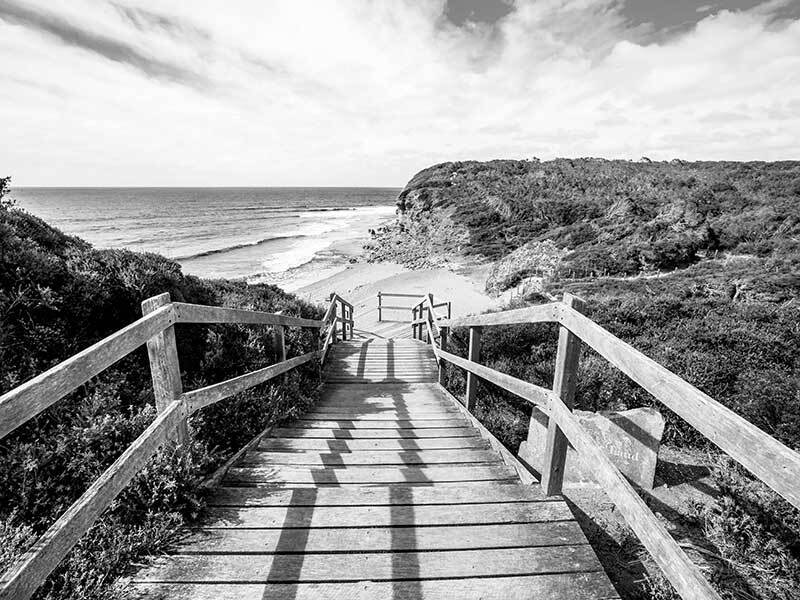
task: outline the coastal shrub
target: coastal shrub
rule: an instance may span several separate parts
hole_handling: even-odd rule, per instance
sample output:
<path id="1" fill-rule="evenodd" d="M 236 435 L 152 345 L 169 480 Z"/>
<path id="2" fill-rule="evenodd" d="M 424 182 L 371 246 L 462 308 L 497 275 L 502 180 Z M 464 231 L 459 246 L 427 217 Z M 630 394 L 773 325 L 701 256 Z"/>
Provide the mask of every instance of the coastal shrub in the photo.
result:
<path id="1" fill-rule="evenodd" d="M 800 450 L 800 304 L 800 279 L 794 257 L 764 259 L 752 257 L 704 262 L 662 276 L 630 279 L 606 278 L 553 282 L 545 286 L 545 295 L 528 299 L 537 304 L 568 291 L 587 300 L 587 314 L 601 325 L 792 448 Z M 724 455 L 720 455 L 712 443 L 586 346 L 582 348 L 577 382 L 576 407 L 587 410 L 621 410 L 643 406 L 655 406 L 666 416 L 665 444 L 712 452 L 716 462 L 711 470 L 711 483 L 720 493 L 713 501 L 697 508 L 695 538 L 720 557 L 712 581 L 724 597 L 734 597 L 746 587 L 751 598 L 789 599 L 800 586 L 800 512 Z M 551 387 L 557 340 L 554 325 L 491 326 L 483 331 L 481 363 L 544 387 Z M 527 403 L 492 385 L 480 382 L 475 415 L 513 452 L 526 437 L 530 410 Z M 670 585 L 656 573 L 637 597 L 675 598 Z M 466 356 L 469 330 L 462 328 L 450 332 L 449 351 Z M 446 385 L 456 396 L 464 395 L 464 375 L 460 369 L 448 367 Z M 620 552 L 620 548 L 601 548 L 597 552 Z M 643 551 L 633 537 L 628 545 Z"/>
<path id="2" fill-rule="evenodd" d="M 222 280 L 209 281 L 183 274 L 178 264 L 159 255 L 118 250 L 97 250 L 78 238 L 68 236 L 15 206 L 7 199 L 8 179 L 0 182 L 0 394 L 18 385 L 140 317 L 142 300 L 165 291 L 176 301 L 268 311 L 308 318 L 321 318 L 321 310 L 273 286 Z M 114 576 L 139 554 L 159 551 L 172 540 L 180 524 L 194 519 L 202 510 L 203 499 L 197 488 L 199 480 L 269 424 L 297 414 L 318 398 L 319 368 L 312 363 L 197 413 L 190 421 L 191 443 L 161 452 L 105 513 L 37 593 L 39 598 L 109 597 Z M 4 438 L 0 447 L 0 558 L 6 566 L 32 543 L 135 439 L 155 417 L 147 352 L 142 347 Z M 276 362 L 275 333 L 271 327 L 176 325 L 177 344 L 184 388 L 189 390 L 258 369 Z M 289 357 L 317 349 L 315 330 L 285 329 Z"/>
<path id="3" fill-rule="evenodd" d="M 795 189 L 800 178 L 800 161 L 746 163 L 720 162 L 641 163 L 588 159 L 468 161 L 435 165 L 416 174 L 401 192 L 397 225 L 378 231 L 367 249 L 368 255 L 412 265 L 427 260 L 408 249 L 424 247 L 431 253 L 450 253 L 453 261 L 464 255 L 497 261 L 527 243 L 550 240 L 570 252 L 559 271 L 562 277 L 577 278 L 608 275 L 629 275 L 682 268 L 698 261 L 701 255 L 716 252 L 765 256 L 782 251 L 783 240 L 797 239 L 800 229 L 800 210 Z M 435 245 L 430 245 L 413 225 L 425 221 L 432 222 L 451 220 L 454 226 L 443 230 Z M 468 244 L 446 239 L 447 235 L 460 236 L 467 232 Z M 401 243 L 382 244 L 381 239 L 396 241 Z"/>

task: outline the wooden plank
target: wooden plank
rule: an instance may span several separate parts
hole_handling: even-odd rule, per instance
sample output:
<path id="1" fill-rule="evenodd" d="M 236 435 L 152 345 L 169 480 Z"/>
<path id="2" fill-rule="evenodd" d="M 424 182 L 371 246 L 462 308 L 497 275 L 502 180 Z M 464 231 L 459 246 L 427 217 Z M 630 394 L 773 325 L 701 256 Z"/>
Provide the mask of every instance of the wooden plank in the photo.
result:
<path id="1" fill-rule="evenodd" d="M 473 363 L 479 363 L 480 359 L 481 342 L 482 328 L 473 326 L 469 330 L 468 360 Z M 467 375 L 466 387 L 465 404 L 468 411 L 473 412 L 475 408 L 477 395 L 477 385 L 478 381 L 476 375 L 472 372 L 468 370 Z M 439 355 L 444 358 L 444 353 Z"/>
<path id="2" fill-rule="evenodd" d="M 315 411 L 308 414 L 342 414 L 403 415 L 411 413 L 416 414 L 446 414 L 451 413 L 455 410 L 450 405 L 443 402 L 431 402 L 423 401 L 411 403 L 405 403 L 401 401 L 395 402 L 376 402 L 354 402 L 340 405 L 327 402 L 322 402 L 315 405 Z"/>
<path id="3" fill-rule="evenodd" d="M 611 363 L 694 427 L 710 440 L 797 508 L 800 508 L 800 455 L 664 367 L 616 337 L 576 310 L 563 306 L 560 315 L 560 322 Z"/>
<path id="4" fill-rule="evenodd" d="M 13 563 L 3 575 L 0 584 L 0 599 L 28 599 L 108 506 L 165 442 L 173 435 L 178 424 L 186 415 L 186 409 L 182 401 L 175 401 L 156 417 L 154 421 L 102 475 L 48 529 L 37 541 L 32 548 Z"/>
<path id="5" fill-rule="evenodd" d="M 421 410 L 416 409 L 406 410 L 372 410 L 368 409 L 358 412 L 349 411 L 331 412 L 314 411 L 300 416 L 297 421 L 309 420 L 358 421 L 388 421 L 405 420 L 436 421 L 447 420 L 461 417 L 460 413 L 454 408 Z"/>
<path id="6" fill-rule="evenodd" d="M 320 362 L 324 363 L 328 354 L 329 350 L 331 346 L 335 341 L 335 336 L 336 328 L 331 325 L 328 330 L 321 348 Z"/>
<path id="7" fill-rule="evenodd" d="M 435 428 L 416 430 L 366 429 L 343 430 L 337 429 L 318 429 L 286 427 L 274 430 L 274 437 L 295 438 L 353 439 L 366 439 L 375 438 L 390 439 L 407 438 L 411 439 L 424 438 L 469 437 L 476 437 L 480 434 L 476 429 L 467 427 L 449 428 Z"/>
<path id="8" fill-rule="evenodd" d="M 338 507 L 308 506 L 212 507 L 207 509 L 208 517 L 202 527 L 213 528 L 257 529 L 355 527 L 421 527 L 439 525 L 461 526 L 512 523 L 547 523 L 555 521 L 574 521 L 573 516 L 565 502 L 547 502 L 533 501 L 504 504 L 464 504 L 454 511 L 451 505 L 342 506 Z M 395 493 L 411 495 L 401 489 Z"/>
<path id="9" fill-rule="evenodd" d="M 411 307 L 410 306 L 388 305 L 382 305 L 381 308 L 383 310 L 402 310 L 406 311 L 411 309 Z"/>
<path id="10" fill-rule="evenodd" d="M 270 424 L 253 438 L 244 446 L 232 455 L 219 467 L 213 473 L 213 474 L 204 480 L 201 486 L 205 488 L 214 488 L 221 485 L 222 480 L 227 473 L 228 469 L 240 461 L 244 455 L 258 447 L 263 437 L 267 436 L 275 426 Z"/>
<path id="11" fill-rule="evenodd" d="M 554 322 L 558 320 L 559 303 L 556 302 L 517 309 L 479 315 L 461 317 L 452 319 L 441 319 L 438 324 L 443 327 L 466 327 L 534 323 Z"/>
<path id="12" fill-rule="evenodd" d="M 325 373 L 334 374 L 338 372 L 346 372 L 356 374 L 366 374 L 421 373 L 437 372 L 435 359 L 427 360 L 425 362 L 415 363 L 408 361 L 400 360 L 394 363 L 346 363 L 339 363 L 335 361 L 329 361 L 325 369 Z"/>
<path id="13" fill-rule="evenodd" d="M 181 545 L 180 554 L 263 554 L 293 552 L 365 552 L 455 550 L 486 548 L 506 548 L 587 544 L 586 539 L 579 525 L 573 521 L 458 526 L 390 527 L 349 528 L 341 525 L 327 528 L 259 529 L 204 528 L 194 531 Z"/>
<path id="14" fill-rule="evenodd" d="M 536 479 L 520 461 L 498 440 L 487 430 L 483 424 L 445 388 L 441 387 L 441 392 L 443 396 L 450 399 L 453 405 L 459 409 L 470 423 L 501 457 L 505 464 L 515 471 L 519 479 L 523 484 L 530 485 L 538 483 Z"/>
<path id="15" fill-rule="evenodd" d="M 563 326 L 560 326 L 553 382 L 553 391 L 562 401 L 569 410 L 573 409 L 581 344 L 580 339 Z M 564 468 L 568 446 L 567 440 L 554 420 L 550 420 L 548 424 L 544 458 L 541 474 L 541 484 L 546 496 L 561 494 L 564 474 Z M 565 293 L 563 299 L 563 303 L 579 312 L 584 312 L 584 302 L 571 294 Z"/>
<path id="16" fill-rule="evenodd" d="M 613 600 L 619 597 L 604 572 L 592 572 L 547 574 L 507 577 L 418 580 L 380 582 L 283 584 L 259 584 L 139 583 L 131 586 L 136 598 L 148 598 L 152 600 L 248 600 L 339 600 L 347 598 L 382 600 L 412 599 L 419 600 L 452 600 L 453 598 L 491 600 L 563 599 L 576 600 Z"/>
<path id="17" fill-rule="evenodd" d="M 326 378 L 325 382 L 336 383 L 367 384 L 384 383 L 433 383 L 437 380 L 435 374 L 430 376 L 420 377 L 405 377 L 401 376 L 395 377 L 351 377 L 343 376 L 332 378 Z"/>
<path id="18" fill-rule="evenodd" d="M 177 322 L 184 323 L 204 323 L 208 324 L 215 323 L 265 325 L 280 325 L 294 327 L 322 328 L 323 324 L 321 320 L 308 319 L 270 313 L 241 309 L 200 305 L 176 302 L 172 304 L 176 309 Z"/>
<path id="19" fill-rule="evenodd" d="M 287 360 L 286 344 L 285 339 L 285 326 L 276 326 L 275 332 L 276 336 L 276 346 L 277 350 L 278 360 L 280 362 Z"/>
<path id="20" fill-rule="evenodd" d="M 505 374 L 490 368 L 446 352 L 442 351 L 441 356 L 446 360 L 457 366 L 473 373 L 486 380 L 531 402 L 546 412 L 551 392 L 544 388 Z"/>
<path id="21" fill-rule="evenodd" d="M 334 291 L 331 296 L 340 303 L 352 309 L 353 305 L 349 302 L 336 293 Z"/>
<path id="22" fill-rule="evenodd" d="M 191 413 L 264 382 L 314 359 L 318 353 L 312 352 L 265 368 L 209 386 L 185 393 L 183 397 L 187 403 Z"/>
<path id="23" fill-rule="evenodd" d="M 508 504 L 520 502 L 542 501 L 551 502 L 556 500 L 544 497 L 539 486 L 527 486 L 519 484 L 505 484 L 488 482 L 482 485 L 474 483 L 465 483 L 446 486 L 409 487 L 404 490 L 402 486 L 384 487 L 373 487 L 302 489 L 278 489 L 223 487 L 213 490 L 208 499 L 208 506 L 348 506 L 443 505 L 452 506 L 464 504 Z"/>
<path id="24" fill-rule="evenodd" d="M 175 335 L 175 325 L 170 325 L 155 335 L 146 342 L 156 407 L 159 413 L 163 411 L 181 396 L 183 389 Z M 150 314 L 162 307 L 170 304 L 170 293 L 166 293 L 147 299 L 141 303 L 142 315 Z M 184 443 L 188 437 L 187 423 L 183 421 L 177 426 L 177 438 L 180 443 Z"/>
<path id="25" fill-rule="evenodd" d="M 66 395 L 140 346 L 146 343 L 148 339 L 175 323 L 176 318 L 171 304 L 157 310 L 123 328 L 21 385 L 0 396 L 0 439 L 59 400 Z"/>
<path id="26" fill-rule="evenodd" d="M 516 478 L 516 473 L 505 465 L 499 466 L 446 466 L 419 468 L 415 467 L 352 467 L 340 470 L 320 468 L 319 469 L 276 465 L 268 467 L 236 467 L 229 469 L 225 481 L 226 485 L 291 484 L 334 485 L 352 484 L 367 485 L 399 483 L 422 483 L 508 480 Z"/>
<path id="27" fill-rule="evenodd" d="M 583 428 L 576 417 L 560 398 L 554 395 L 550 404 L 550 418 L 555 420 L 586 466 L 590 468 L 605 493 L 614 503 L 617 509 L 656 562 L 664 574 L 683 598 L 720 600 L 719 596 L 666 530 L 659 520 L 607 456 L 605 452 Z"/>
<path id="28" fill-rule="evenodd" d="M 417 299 L 419 298 L 419 294 L 396 293 L 385 292 L 381 291 L 379 295 L 384 296 L 401 297 Z M 409 309 L 412 307 L 408 306 L 403 308 Z"/>
<path id="29" fill-rule="evenodd" d="M 586 545 L 567 546 L 466 550 L 437 552 L 433 561 L 428 554 L 402 553 L 263 555 L 245 561 L 236 555 L 181 555 L 158 560 L 152 568 L 138 574 L 134 581 L 217 582 L 222 578 L 243 583 L 346 581 L 388 581 L 400 579 L 416 579 L 502 576 L 553 573 L 599 571 L 601 567 L 590 547 Z"/>
<path id="30" fill-rule="evenodd" d="M 373 465 L 377 466 L 390 465 L 402 466 L 407 465 L 447 464 L 460 463 L 495 463 L 501 460 L 497 452 L 486 450 L 412 450 L 391 452 L 387 451 L 339 452 L 307 452 L 253 451 L 245 454 L 239 466 L 248 466 L 273 464 L 325 466 L 331 468 L 345 467 L 355 465 Z"/>
<path id="31" fill-rule="evenodd" d="M 348 321 L 346 311 L 346 304 L 341 302 L 341 316 L 338 320 L 341 324 L 341 337 L 342 341 L 347 341 L 347 327 Z"/>
<path id="32" fill-rule="evenodd" d="M 460 418 L 440 420 L 348 420 L 327 421 L 307 420 L 295 420 L 292 424 L 292 428 L 309 428 L 349 430 L 356 429 L 384 429 L 397 430 L 402 429 L 419 430 L 433 428 L 437 429 L 468 426 L 467 420 Z"/>
<path id="33" fill-rule="evenodd" d="M 444 387 L 446 382 L 446 362 L 442 359 L 441 354 L 437 353 L 438 365 L 438 383 Z M 441 327 L 440 346 L 440 351 L 442 350 L 446 351 L 448 346 L 448 340 L 449 330 L 445 327 Z"/>
<path id="34" fill-rule="evenodd" d="M 474 437 L 460 438 L 395 439 L 365 439 L 343 440 L 308 438 L 267 438 L 261 441 L 258 447 L 261 450 L 271 450 L 285 452 L 291 452 L 309 450 L 321 450 L 339 452 L 388 451 L 416 451 L 414 450 L 489 448 L 488 441 Z"/>

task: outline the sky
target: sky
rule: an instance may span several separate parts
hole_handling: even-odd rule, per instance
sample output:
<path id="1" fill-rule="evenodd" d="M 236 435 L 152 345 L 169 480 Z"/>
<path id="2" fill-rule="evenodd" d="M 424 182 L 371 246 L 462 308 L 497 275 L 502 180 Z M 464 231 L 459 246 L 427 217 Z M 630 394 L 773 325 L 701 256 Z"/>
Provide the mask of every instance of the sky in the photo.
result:
<path id="1" fill-rule="evenodd" d="M 0 0 L 0 175 L 11 175 L 16 186 L 402 186 L 419 170 L 442 161 L 596 156 L 621 159 L 756 160 L 800 159 L 800 0 L 294 0 L 283 2 L 259 0 Z"/>

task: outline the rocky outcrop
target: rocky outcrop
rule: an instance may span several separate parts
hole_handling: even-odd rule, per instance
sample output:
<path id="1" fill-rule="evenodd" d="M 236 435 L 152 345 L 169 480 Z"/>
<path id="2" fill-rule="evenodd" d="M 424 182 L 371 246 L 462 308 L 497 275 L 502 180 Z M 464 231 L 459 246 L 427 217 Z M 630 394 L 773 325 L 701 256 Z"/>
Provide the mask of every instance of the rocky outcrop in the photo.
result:
<path id="1" fill-rule="evenodd" d="M 546 279 L 552 276 L 568 251 L 558 248 L 550 239 L 542 242 L 529 242 L 495 263 L 486 282 L 486 290 L 493 294 L 498 294 L 517 285 L 524 279 L 531 277 Z"/>

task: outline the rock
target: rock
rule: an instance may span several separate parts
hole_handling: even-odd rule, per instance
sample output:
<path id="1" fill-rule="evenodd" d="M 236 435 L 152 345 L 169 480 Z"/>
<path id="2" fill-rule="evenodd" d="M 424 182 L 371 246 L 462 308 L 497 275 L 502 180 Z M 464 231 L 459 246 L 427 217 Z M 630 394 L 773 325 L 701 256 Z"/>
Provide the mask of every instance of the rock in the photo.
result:
<path id="1" fill-rule="evenodd" d="M 491 293 L 497 294 L 515 286 L 523 280 L 532 276 L 546 278 L 551 276 L 562 259 L 569 251 L 558 248 L 550 239 L 542 242 L 534 241 L 527 243 L 506 256 L 495 264 L 490 273 L 486 283 L 486 290 Z"/>
<path id="2" fill-rule="evenodd" d="M 633 410 L 600 412 L 574 411 L 580 423 L 601 446 L 624 475 L 635 485 L 652 491 L 659 448 L 664 429 L 664 417 L 654 408 L 638 408 Z M 541 410 L 534 408 L 527 441 L 520 444 L 519 457 L 537 473 L 541 472 L 545 449 L 548 418 Z M 571 446 L 566 456 L 564 485 L 568 487 L 574 486 L 597 485 L 591 470 L 584 466 Z"/>

